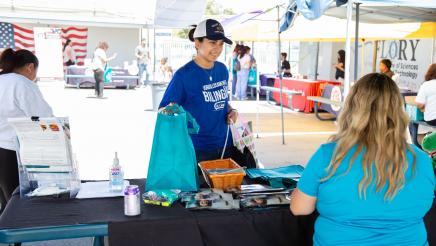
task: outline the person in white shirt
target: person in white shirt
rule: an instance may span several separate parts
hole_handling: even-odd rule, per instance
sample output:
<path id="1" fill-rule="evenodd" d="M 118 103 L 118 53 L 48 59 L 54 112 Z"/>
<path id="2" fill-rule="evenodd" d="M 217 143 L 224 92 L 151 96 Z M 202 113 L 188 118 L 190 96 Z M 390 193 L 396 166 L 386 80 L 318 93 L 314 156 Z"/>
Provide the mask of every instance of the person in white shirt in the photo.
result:
<path id="1" fill-rule="evenodd" d="M 109 47 L 107 43 L 108 42 L 101 41 L 98 46 L 94 52 L 93 62 L 92 62 L 94 74 L 95 84 L 95 94 L 97 98 L 103 98 L 104 80 L 104 71 L 106 66 L 108 62 L 116 58 L 117 54 L 115 52 L 111 57 L 107 57 L 106 52 L 107 51 Z"/>
<path id="2" fill-rule="evenodd" d="M 76 55 L 74 50 L 72 46 L 72 43 L 70 39 L 67 39 L 63 48 L 63 52 L 64 60 L 63 60 L 66 66 L 71 66 L 76 64 Z"/>
<path id="3" fill-rule="evenodd" d="M 0 111 L 0 202 L 1 204 L 0 213 L 6 203 L 10 198 L 12 193 L 19 183 L 18 176 L 18 168 L 15 143 L 16 135 L 14 129 L 8 124 L 7 119 L 10 118 L 40 116 L 38 117 L 53 117 L 52 109 L 44 99 L 35 81 L 39 63 L 37 57 L 31 52 L 27 50 L 23 50 L 15 51 L 11 49 L 6 49 L 2 54 L 0 58 L 0 100 L 1 104 Z"/>
<path id="4" fill-rule="evenodd" d="M 167 59 L 168 58 L 164 57 L 160 59 L 160 63 L 158 69 L 157 69 L 155 77 L 157 82 L 163 83 L 164 81 L 165 69 L 167 61 Z"/>
<path id="5" fill-rule="evenodd" d="M 425 82 L 421 86 L 415 100 L 417 104 L 419 109 L 424 112 L 424 120 L 429 124 L 436 127 L 436 63 L 430 65 L 425 76 Z"/>
<path id="6" fill-rule="evenodd" d="M 238 60 L 240 65 L 240 69 L 237 73 L 236 91 L 234 96 L 239 100 L 244 100 L 247 98 L 246 94 L 248 82 L 248 77 L 251 64 L 251 56 L 247 53 L 247 49 L 243 45 L 238 51 L 239 55 L 238 56 Z"/>
<path id="7" fill-rule="evenodd" d="M 149 79 L 148 80 L 149 75 L 147 69 L 150 59 L 150 55 L 147 48 L 146 47 L 146 39 L 142 39 L 141 44 L 136 47 L 135 50 L 135 57 L 136 55 L 139 71 L 140 82 L 145 86 L 148 83 Z M 145 75 L 144 77 L 144 73 L 145 71 Z"/>

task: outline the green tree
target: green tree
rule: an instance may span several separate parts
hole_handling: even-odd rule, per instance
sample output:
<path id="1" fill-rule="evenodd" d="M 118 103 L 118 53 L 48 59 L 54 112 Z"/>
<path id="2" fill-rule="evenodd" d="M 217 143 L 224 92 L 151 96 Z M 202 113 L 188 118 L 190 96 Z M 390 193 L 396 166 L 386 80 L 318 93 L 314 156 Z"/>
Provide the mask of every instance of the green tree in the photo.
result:
<path id="1" fill-rule="evenodd" d="M 229 8 L 225 8 L 223 11 L 223 14 L 226 15 L 235 15 L 236 14 L 233 9 Z"/>
<path id="2" fill-rule="evenodd" d="M 205 13 L 205 15 L 211 16 L 215 15 L 219 15 L 220 14 L 220 10 L 221 6 L 213 0 L 208 0 L 207 3 Z"/>
<path id="3" fill-rule="evenodd" d="M 236 14 L 233 9 L 227 8 L 224 9 L 222 5 L 218 3 L 214 0 L 208 0 L 207 3 L 205 13 L 206 16 L 210 16 L 227 15 L 234 15 Z M 178 30 L 174 30 L 173 34 L 180 38 L 187 39 L 190 28 L 186 28 L 184 29 Z"/>
<path id="4" fill-rule="evenodd" d="M 177 29 L 173 31 L 173 34 L 180 38 L 187 39 L 188 37 L 188 35 L 190 28 L 185 28 L 183 29 Z"/>
<path id="5" fill-rule="evenodd" d="M 216 0 L 208 0 L 207 3 L 205 14 L 205 15 L 209 16 L 222 15 L 234 15 L 236 14 L 233 9 L 229 8 L 223 8 L 223 6 L 215 1 Z"/>

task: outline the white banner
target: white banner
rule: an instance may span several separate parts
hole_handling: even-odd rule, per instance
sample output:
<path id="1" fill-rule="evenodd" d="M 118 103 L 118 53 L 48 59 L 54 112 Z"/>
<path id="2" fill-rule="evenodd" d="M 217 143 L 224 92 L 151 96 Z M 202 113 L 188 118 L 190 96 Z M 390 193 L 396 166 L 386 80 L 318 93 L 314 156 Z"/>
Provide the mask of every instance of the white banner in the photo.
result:
<path id="1" fill-rule="evenodd" d="M 399 83 L 399 87 L 406 87 L 414 91 L 418 91 L 420 86 L 424 80 L 425 74 L 432 60 L 432 46 L 433 44 L 431 39 L 404 39 L 402 40 L 379 41 L 379 44 L 377 56 L 377 63 L 378 65 L 381 59 L 390 59 L 392 62 L 391 70 L 400 76 Z"/>
<path id="2" fill-rule="evenodd" d="M 61 29 L 57 28 L 35 27 L 34 29 L 35 49 L 35 53 L 38 58 L 39 62 L 38 77 L 51 78 L 62 78 L 64 74 L 63 71 L 63 58 L 61 33 Z"/>

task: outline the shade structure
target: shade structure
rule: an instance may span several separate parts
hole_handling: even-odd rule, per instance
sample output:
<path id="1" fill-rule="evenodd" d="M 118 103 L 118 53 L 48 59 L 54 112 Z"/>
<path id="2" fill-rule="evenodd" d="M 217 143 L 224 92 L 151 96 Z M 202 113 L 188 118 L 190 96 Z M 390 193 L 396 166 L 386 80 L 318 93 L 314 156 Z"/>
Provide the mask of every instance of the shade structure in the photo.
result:
<path id="1" fill-rule="evenodd" d="M 324 15 L 318 19 L 313 21 L 305 19 L 303 16 L 298 16 L 291 28 L 281 34 L 281 40 L 286 41 L 328 42 L 344 42 L 346 37 L 346 20 L 344 19 Z M 436 34 L 436 22 L 425 22 L 423 23 L 416 22 L 412 23 L 381 24 L 365 23 L 360 23 L 359 38 L 367 40 L 384 40 L 393 39 L 416 38 L 433 38 Z M 277 30 L 275 22 L 260 20 L 252 20 L 231 28 L 231 35 L 232 39 L 240 41 L 277 41 Z"/>
<path id="2" fill-rule="evenodd" d="M 22 0 L 18 1 L 0 1 L 0 14 L 2 22 L 35 23 L 53 25 L 69 25 L 92 26 L 137 28 L 144 27 L 169 28 L 184 28 L 190 25 L 198 23 L 203 18 L 207 1 L 205 0 L 147 0 L 111 1 L 89 0 Z"/>

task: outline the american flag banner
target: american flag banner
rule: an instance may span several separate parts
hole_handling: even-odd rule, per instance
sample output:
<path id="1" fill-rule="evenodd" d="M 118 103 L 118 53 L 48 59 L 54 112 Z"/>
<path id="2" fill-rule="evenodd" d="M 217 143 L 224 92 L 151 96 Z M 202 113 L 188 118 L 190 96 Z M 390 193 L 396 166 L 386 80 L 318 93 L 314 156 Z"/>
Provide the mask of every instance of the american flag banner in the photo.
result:
<path id="1" fill-rule="evenodd" d="M 12 48 L 17 50 L 22 49 L 26 49 L 30 51 L 34 52 L 35 48 L 34 47 L 34 34 L 32 28 L 26 28 L 15 24 L 0 22 L 0 48 Z"/>
<path id="2" fill-rule="evenodd" d="M 64 46 L 66 39 L 70 39 L 72 43 L 72 46 L 75 52 L 77 61 L 77 65 L 83 65 L 85 57 L 87 56 L 87 42 L 88 28 L 68 27 L 64 28 L 62 28 L 62 33 L 61 35 L 63 40 L 62 42 Z"/>
<path id="3" fill-rule="evenodd" d="M 22 26 L 15 24 L 0 22 L 0 48 L 12 48 L 16 50 L 22 49 L 26 49 L 33 52 L 35 51 L 34 42 L 34 33 L 32 28 L 26 28 Z M 77 65 L 83 65 L 84 59 L 87 54 L 87 44 L 88 28 L 68 27 L 64 27 L 61 34 L 63 46 L 67 38 L 72 41 L 72 46 L 75 52 L 77 61 Z"/>

